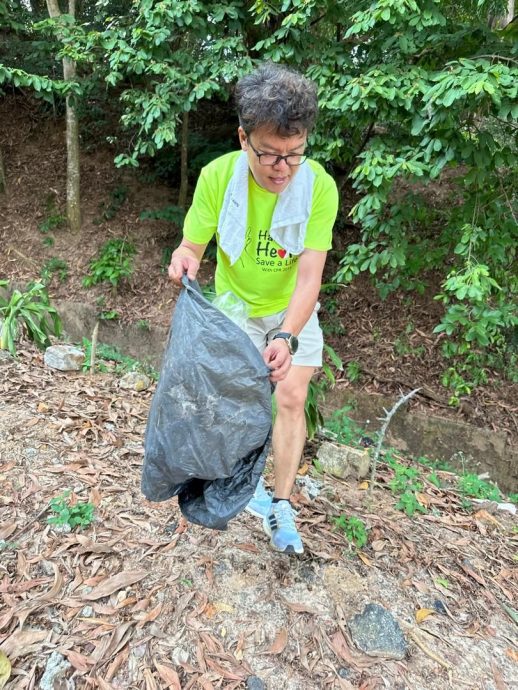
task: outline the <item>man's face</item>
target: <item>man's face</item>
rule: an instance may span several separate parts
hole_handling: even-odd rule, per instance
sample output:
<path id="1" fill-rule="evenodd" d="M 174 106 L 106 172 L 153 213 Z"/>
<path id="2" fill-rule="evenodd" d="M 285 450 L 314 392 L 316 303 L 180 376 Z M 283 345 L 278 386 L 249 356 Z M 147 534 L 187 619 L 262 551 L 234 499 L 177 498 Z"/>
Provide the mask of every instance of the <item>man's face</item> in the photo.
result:
<path id="1" fill-rule="evenodd" d="M 290 166 L 284 159 L 273 165 L 265 165 L 260 162 L 257 154 L 300 155 L 304 153 L 307 140 L 307 132 L 288 137 L 282 137 L 274 133 L 267 127 L 261 127 L 255 130 L 248 136 L 240 126 L 238 132 L 242 150 L 246 152 L 248 157 L 249 167 L 257 184 L 268 191 L 278 194 L 284 191 L 299 169 L 299 166 Z"/>

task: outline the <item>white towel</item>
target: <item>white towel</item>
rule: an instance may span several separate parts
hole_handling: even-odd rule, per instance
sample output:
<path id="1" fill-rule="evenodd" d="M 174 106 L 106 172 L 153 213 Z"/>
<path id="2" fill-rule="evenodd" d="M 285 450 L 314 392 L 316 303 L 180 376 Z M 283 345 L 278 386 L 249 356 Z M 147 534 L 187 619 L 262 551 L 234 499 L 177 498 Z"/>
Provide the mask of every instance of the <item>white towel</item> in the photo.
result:
<path id="1" fill-rule="evenodd" d="M 308 221 L 311 213 L 314 173 L 308 163 L 304 162 L 286 189 L 278 195 L 269 231 L 273 240 L 292 255 L 300 255 L 304 249 L 304 240 Z M 243 151 L 236 163 L 233 175 L 227 187 L 218 221 L 219 244 L 222 250 L 229 256 L 231 265 L 235 263 L 244 249 L 248 207 L 248 191 L 249 169 L 247 154 Z"/>

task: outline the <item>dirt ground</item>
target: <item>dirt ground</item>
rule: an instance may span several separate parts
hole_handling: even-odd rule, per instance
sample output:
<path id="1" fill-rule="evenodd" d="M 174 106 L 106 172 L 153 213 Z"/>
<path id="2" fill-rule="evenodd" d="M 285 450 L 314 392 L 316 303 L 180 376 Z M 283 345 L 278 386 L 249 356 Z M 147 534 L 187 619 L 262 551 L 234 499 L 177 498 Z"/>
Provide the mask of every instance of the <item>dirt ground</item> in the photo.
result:
<path id="1" fill-rule="evenodd" d="M 486 505 L 466 513 L 456 492 L 426 483 L 423 498 L 430 512 L 410 519 L 394 508 L 394 497 L 385 487 L 392 474 L 384 463 L 369 508 L 364 485 L 313 474 L 321 493 L 312 500 L 304 492 L 308 466 L 302 468 L 294 498 L 306 551 L 300 559 L 272 553 L 258 519 L 242 513 L 222 533 L 187 524 L 179 514 L 175 499 L 157 505 L 142 499 L 140 484 L 144 431 L 151 393 L 122 392 L 113 376 L 54 372 L 44 366 L 40 352 L 30 349 L 21 352 L 19 360 L 2 359 L 0 382 L 0 649 L 10 658 L 13 668 L 7 689 L 38 688 L 52 653 L 59 652 L 65 661 L 51 688 L 189 689 L 264 687 L 270 690 L 360 689 L 365 690 L 501 690 L 515 688 L 518 654 L 515 605 L 518 593 L 516 560 L 517 518 Z M 347 621 L 370 603 L 382 604 L 399 622 L 409 646 L 405 659 L 399 661 L 362 655 L 351 642 Z M 92 525 L 65 533 L 47 523 L 49 500 L 70 489 L 76 502 L 91 501 L 96 507 Z M 368 527 L 369 541 L 360 551 L 352 547 L 333 521 L 341 515 L 360 517 Z M 445 487 L 451 479 L 449 472 L 438 472 Z M 250 675 L 260 678 L 265 685 L 251 685 Z"/>

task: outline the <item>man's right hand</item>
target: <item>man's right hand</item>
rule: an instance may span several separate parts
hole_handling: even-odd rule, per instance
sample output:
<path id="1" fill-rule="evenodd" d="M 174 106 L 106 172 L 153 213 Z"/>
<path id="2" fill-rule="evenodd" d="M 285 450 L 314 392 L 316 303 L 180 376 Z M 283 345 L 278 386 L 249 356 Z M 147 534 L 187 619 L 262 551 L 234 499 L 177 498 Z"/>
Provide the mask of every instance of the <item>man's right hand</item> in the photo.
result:
<path id="1" fill-rule="evenodd" d="M 195 280 L 200 264 L 198 260 L 190 256 L 173 256 L 168 269 L 169 278 L 176 284 L 181 286 L 181 280 L 185 272 L 190 280 Z"/>

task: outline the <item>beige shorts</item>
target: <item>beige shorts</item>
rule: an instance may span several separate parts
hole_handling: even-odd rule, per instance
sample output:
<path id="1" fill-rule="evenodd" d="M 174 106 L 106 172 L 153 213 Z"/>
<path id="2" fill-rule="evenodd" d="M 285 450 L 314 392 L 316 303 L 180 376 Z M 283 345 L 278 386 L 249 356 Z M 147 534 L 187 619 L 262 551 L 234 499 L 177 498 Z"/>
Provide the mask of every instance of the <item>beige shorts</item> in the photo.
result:
<path id="1" fill-rule="evenodd" d="M 299 345 L 296 353 L 293 357 L 292 365 L 318 367 L 322 366 L 323 340 L 323 335 L 320 327 L 317 313 L 320 306 L 318 302 L 312 315 L 298 336 Z M 286 310 L 278 313 L 264 317 L 247 319 L 246 331 L 249 336 L 261 353 L 271 341 L 275 335 L 281 331 L 281 327 L 286 314 Z"/>

